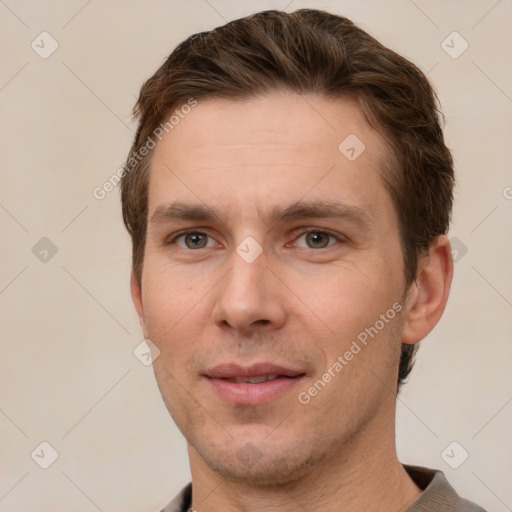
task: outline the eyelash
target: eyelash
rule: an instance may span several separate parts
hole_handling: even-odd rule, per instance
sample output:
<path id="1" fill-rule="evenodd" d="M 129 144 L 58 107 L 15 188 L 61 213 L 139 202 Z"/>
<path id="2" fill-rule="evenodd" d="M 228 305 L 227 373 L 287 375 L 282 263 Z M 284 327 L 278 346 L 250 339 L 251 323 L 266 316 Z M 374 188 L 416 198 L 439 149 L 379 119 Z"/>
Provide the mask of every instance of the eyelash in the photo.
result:
<path id="1" fill-rule="evenodd" d="M 301 232 L 295 239 L 295 241 L 301 237 L 310 233 L 314 233 L 323 234 L 335 239 L 339 243 L 347 242 L 346 238 L 342 237 L 324 229 L 311 228 Z M 204 235 L 210 238 L 214 238 L 202 231 L 194 229 L 189 229 L 178 233 L 170 239 L 166 240 L 166 244 L 169 245 L 173 244 L 176 245 L 176 241 L 180 238 L 185 236 L 189 234 L 199 234 Z M 312 250 L 317 251 L 321 249 L 328 249 L 334 245 L 329 245 L 321 248 L 305 248 Z M 191 249 L 187 248 L 186 250 L 192 251 L 196 250 L 197 251 L 201 249 Z"/>

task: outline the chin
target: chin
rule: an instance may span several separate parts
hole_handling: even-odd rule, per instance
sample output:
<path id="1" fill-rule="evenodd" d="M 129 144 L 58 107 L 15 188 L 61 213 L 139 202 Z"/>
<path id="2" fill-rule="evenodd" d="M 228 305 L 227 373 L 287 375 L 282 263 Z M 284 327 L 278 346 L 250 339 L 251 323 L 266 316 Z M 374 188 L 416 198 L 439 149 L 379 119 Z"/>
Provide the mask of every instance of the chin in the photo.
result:
<path id="1" fill-rule="evenodd" d="M 232 440 L 224 446 L 218 446 L 202 442 L 191 444 L 206 463 L 212 470 L 226 479 L 240 483 L 247 483 L 252 486 L 257 485 L 265 486 L 286 484 L 302 478 L 310 472 L 312 467 L 318 464 L 327 457 L 329 450 L 322 451 L 312 449 L 318 443 L 313 443 L 302 440 L 291 441 L 281 439 L 277 442 L 271 443 L 268 439 L 261 438 L 257 440 L 244 442 Z"/>

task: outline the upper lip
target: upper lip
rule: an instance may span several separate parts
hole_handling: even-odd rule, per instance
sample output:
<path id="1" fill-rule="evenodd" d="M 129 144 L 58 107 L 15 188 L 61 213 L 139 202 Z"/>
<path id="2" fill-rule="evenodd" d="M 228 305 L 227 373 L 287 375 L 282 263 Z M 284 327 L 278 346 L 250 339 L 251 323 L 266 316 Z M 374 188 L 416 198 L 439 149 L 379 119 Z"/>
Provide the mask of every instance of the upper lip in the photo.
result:
<path id="1" fill-rule="evenodd" d="M 306 372 L 303 371 L 270 363 L 264 362 L 246 366 L 241 366 L 237 364 L 229 363 L 218 365 L 209 369 L 205 373 L 206 376 L 212 378 L 218 378 L 225 379 L 241 377 L 250 378 L 265 375 L 277 375 L 289 377 L 294 377 L 302 375 Z"/>

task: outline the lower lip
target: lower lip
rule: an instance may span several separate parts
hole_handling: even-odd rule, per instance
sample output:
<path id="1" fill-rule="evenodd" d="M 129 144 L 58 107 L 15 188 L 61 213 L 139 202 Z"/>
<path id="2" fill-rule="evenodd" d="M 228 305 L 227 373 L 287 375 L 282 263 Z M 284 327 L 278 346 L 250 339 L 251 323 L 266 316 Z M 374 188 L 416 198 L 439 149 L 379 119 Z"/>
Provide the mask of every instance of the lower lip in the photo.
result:
<path id="1" fill-rule="evenodd" d="M 238 405 L 258 405 L 267 403 L 275 399 L 290 390 L 302 380 L 303 376 L 293 377 L 294 378 L 283 377 L 279 377 L 273 380 L 255 384 L 245 383 L 241 384 L 228 381 L 228 380 L 216 378 L 208 378 L 208 380 L 214 388 L 217 393 L 226 401 Z"/>

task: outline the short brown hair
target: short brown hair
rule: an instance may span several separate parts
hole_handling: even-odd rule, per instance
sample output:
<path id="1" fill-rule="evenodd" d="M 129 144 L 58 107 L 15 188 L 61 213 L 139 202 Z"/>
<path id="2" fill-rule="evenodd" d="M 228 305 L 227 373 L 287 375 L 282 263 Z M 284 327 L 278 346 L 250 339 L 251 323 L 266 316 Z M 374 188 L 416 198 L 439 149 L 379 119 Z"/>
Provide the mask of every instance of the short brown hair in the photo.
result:
<path id="1" fill-rule="evenodd" d="M 211 31 L 194 34 L 179 45 L 152 77 L 145 82 L 133 111 L 139 125 L 121 180 L 121 190 L 123 219 L 132 239 L 132 264 L 135 277 L 142 279 L 148 209 L 148 184 L 152 150 L 141 159 L 140 150 L 174 110 L 193 99 L 210 98 L 246 99 L 279 89 L 301 94 L 314 93 L 333 99 L 350 95 L 358 99 L 369 123 L 383 135 L 391 147 L 388 175 L 385 181 L 398 215 L 407 285 L 411 284 L 416 277 L 418 261 L 438 236 L 448 231 L 452 206 L 454 178 L 452 157 L 444 142 L 437 97 L 427 78 L 415 65 L 383 45 L 346 18 L 319 10 L 301 9 L 291 13 L 274 10 L 260 12 L 228 23 Z M 411 370 L 417 345 L 403 344 L 398 374 L 398 388 Z"/>

